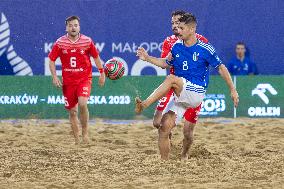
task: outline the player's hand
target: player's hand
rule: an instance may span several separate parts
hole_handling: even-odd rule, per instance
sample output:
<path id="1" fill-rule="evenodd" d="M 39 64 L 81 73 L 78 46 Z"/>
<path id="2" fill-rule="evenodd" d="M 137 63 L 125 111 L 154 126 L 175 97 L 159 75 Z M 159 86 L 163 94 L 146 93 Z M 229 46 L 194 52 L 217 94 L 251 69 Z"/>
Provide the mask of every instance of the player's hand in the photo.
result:
<path id="1" fill-rule="evenodd" d="M 231 97 L 233 101 L 235 107 L 237 107 L 239 102 L 239 96 L 237 91 L 235 90 L 237 89 L 233 89 L 232 91 L 231 89 Z"/>
<path id="2" fill-rule="evenodd" d="M 137 51 L 137 55 L 136 56 L 140 57 L 138 58 L 144 61 L 148 61 L 147 60 L 149 56 L 147 52 L 143 47 L 139 47 Z"/>
<path id="3" fill-rule="evenodd" d="M 105 82 L 105 75 L 106 74 L 102 73 L 99 78 L 98 84 L 100 85 L 98 86 L 102 86 L 100 87 L 104 86 Z"/>
<path id="4" fill-rule="evenodd" d="M 167 56 L 167 59 L 169 62 L 173 60 L 172 53 L 170 51 Z"/>
<path id="5" fill-rule="evenodd" d="M 56 75 L 54 78 L 53 76 L 53 82 L 54 86 L 58 87 L 58 88 L 62 87 L 62 84 L 60 80 Z"/>

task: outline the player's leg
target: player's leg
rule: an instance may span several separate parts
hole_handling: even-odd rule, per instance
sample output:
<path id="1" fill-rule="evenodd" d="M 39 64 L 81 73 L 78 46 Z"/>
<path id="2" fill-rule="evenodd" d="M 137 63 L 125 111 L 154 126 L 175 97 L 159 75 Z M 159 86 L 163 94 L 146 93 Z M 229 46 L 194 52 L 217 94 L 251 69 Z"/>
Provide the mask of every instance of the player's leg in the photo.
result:
<path id="1" fill-rule="evenodd" d="M 73 135 L 75 140 L 75 144 L 79 144 L 80 140 L 79 139 L 79 127 L 78 112 L 78 105 L 74 105 L 76 106 L 72 108 L 69 111 L 69 120 L 71 124 L 71 127 Z"/>
<path id="2" fill-rule="evenodd" d="M 163 113 L 163 112 L 166 108 L 169 102 L 173 95 L 173 89 L 170 89 L 166 95 L 167 96 L 162 97 L 159 101 L 154 114 L 153 119 L 153 126 L 157 128 L 157 130 L 160 126 Z"/>
<path id="3" fill-rule="evenodd" d="M 139 98 L 137 97 L 135 100 L 136 104 L 135 111 L 137 113 L 141 113 L 143 110 L 144 109 L 148 107 L 155 102 L 167 94 L 168 91 L 172 88 L 173 88 L 176 95 L 179 96 L 183 88 L 183 85 L 184 83 L 182 78 L 173 75 L 169 75 L 159 87 L 145 100 L 143 101 Z"/>
<path id="4" fill-rule="evenodd" d="M 170 111 L 163 115 L 161 122 L 161 126 L 159 129 L 159 135 L 158 144 L 161 157 L 161 159 L 166 160 L 170 159 L 169 158 L 170 148 L 171 145 L 170 144 L 169 134 L 171 133 L 172 128 L 176 127 L 175 126 L 175 120 L 176 116 L 174 112 Z"/>
<path id="5" fill-rule="evenodd" d="M 89 115 L 88 106 L 87 108 L 88 97 L 84 97 L 80 96 L 78 100 L 78 104 L 80 111 L 80 121 L 82 128 L 82 135 L 83 141 L 84 143 L 88 143 L 89 142 L 88 133 L 88 127 Z"/>
<path id="6" fill-rule="evenodd" d="M 198 119 L 198 115 L 200 111 L 201 107 L 201 103 L 198 107 L 194 108 L 188 108 L 185 113 L 184 115 L 185 121 L 183 131 L 184 136 L 183 143 L 183 147 L 181 155 L 181 159 L 184 160 L 188 159 L 188 153 L 191 146 L 193 142 L 193 140 L 194 134 L 193 136 L 194 129 Z"/>
<path id="7" fill-rule="evenodd" d="M 162 113 L 164 111 L 161 111 L 157 109 L 156 108 L 153 118 L 153 126 L 158 129 L 159 129 L 160 125 L 161 125 Z"/>
<path id="8" fill-rule="evenodd" d="M 78 104 L 80 112 L 79 118 L 80 116 L 80 121 L 82 128 L 82 136 L 84 144 L 89 142 L 88 134 L 88 130 L 89 114 L 87 103 L 90 95 L 91 89 L 91 82 L 89 81 L 85 81 L 79 85 L 77 90 L 78 100 Z"/>
<path id="9" fill-rule="evenodd" d="M 76 93 L 76 86 L 69 86 L 63 85 L 63 93 L 65 101 L 65 108 L 68 110 L 69 114 L 69 120 L 71 125 L 72 133 L 74 137 L 75 141 L 75 144 L 79 144 L 79 130 L 78 111 L 78 104 L 77 106 L 78 101 Z"/>
<path id="10" fill-rule="evenodd" d="M 184 136 L 183 143 L 183 147 L 181 155 L 181 159 L 184 160 L 188 159 L 188 152 L 193 142 L 193 131 L 196 124 L 188 122 L 189 121 L 185 121 L 183 131 Z"/>

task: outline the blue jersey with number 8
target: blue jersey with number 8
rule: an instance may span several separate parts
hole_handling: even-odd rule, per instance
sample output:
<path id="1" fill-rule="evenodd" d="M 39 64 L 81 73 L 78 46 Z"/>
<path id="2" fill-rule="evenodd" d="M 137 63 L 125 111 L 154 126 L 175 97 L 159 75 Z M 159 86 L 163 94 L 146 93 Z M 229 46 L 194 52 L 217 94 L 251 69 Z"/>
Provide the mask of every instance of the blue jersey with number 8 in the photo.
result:
<path id="1" fill-rule="evenodd" d="M 167 62 L 169 65 L 174 67 L 175 73 L 176 76 L 185 78 L 186 79 L 194 84 L 207 88 L 209 83 L 209 65 L 216 68 L 222 63 L 220 59 L 216 53 L 214 48 L 212 45 L 204 43 L 201 41 L 197 40 L 197 43 L 192 46 L 188 47 L 184 45 L 182 40 L 178 40 L 173 46 L 171 51 L 173 59 L 171 62 Z"/>

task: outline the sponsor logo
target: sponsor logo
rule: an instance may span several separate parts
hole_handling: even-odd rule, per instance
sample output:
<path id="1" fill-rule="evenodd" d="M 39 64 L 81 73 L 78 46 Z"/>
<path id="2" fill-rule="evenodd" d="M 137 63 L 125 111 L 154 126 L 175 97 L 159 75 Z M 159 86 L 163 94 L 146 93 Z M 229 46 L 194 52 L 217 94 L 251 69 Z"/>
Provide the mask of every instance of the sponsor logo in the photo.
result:
<path id="1" fill-rule="evenodd" d="M 27 75 L 33 75 L 33 73 L 31 68 L 28 63 L 24 60 L 16 53 L 12 44 L 10 44 L 10 29 L 8 21 L 4 13 L 1 13 L 0 22 L 0 56 L 7 56 L 4 58 L 7 62 L 7 63 L 11 65 L 13 72 L 16 75 L 22 76 Z"/>
<path id="2" fill-rule="evenodd" d="M 278 93 L 274 87 L 271 84 L 267 83 L 262 83 L 260 84 L 259 84 L 252 90 L 251 95 L 259 98 L 263 101 L 265 105 L 269 105 L 270 106 L 251 107 L 248 108 L 248 115 L 252 117 L 266 117 L 264 116 L 276 117 L 280 116 L 280 107 L 275 107 L 268 104 L 270 104 L 270 100 L 268 96 L 267 97 L 267 92 L 269 95 L 269 93 L 274 96 L 276 96 Z"/>
<path id="3" fill-rule="evenodd" d="M 271 84 L 258 84 L 256 88 L 252 90 L 252 91 L 251 95 L 254 96 L 254 95 L 258 95 L 265 104 L 269 104 L 269 99 L 265 93 L 267 92 L 265 91 L 267 91 L 273 95 L 277 95 L 278 94 L 276 90 L 273 88 Z"/>

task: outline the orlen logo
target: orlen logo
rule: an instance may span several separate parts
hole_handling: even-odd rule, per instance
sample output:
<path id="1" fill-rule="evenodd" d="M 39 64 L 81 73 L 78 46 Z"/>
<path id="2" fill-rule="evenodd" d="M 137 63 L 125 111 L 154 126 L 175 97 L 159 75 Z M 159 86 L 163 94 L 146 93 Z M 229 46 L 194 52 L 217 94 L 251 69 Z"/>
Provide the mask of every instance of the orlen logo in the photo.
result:
<path id="1" fill-rule="evenodd" d="M 270 102 L 268 97 L 267 94 L 268 93 L 269 93 L 273 95 L 277 95 L 278 93 L 273 87 L 271 84 L 267 83 L 260 83 L 262 84 L 258 84 L 255 89 L 252 90 L 251 95 L 254 96 L 258 96 L 266 105 Z M 248 115 L 254 117 L 275 116 L 274 117 L 280 116 L 280 107 L 269 107 L 264 106 L 260 107 L 250 107 L 248 110 Z"/>
<path id="2" fill-rule="evenodd" d="M 276 95 L 278 94 L 276 90 L 269 84 L 258 84 L 256 88 L 252 90 L 252 96 L 257 95 L 261 98 L 264 103 L 267 104 L 269 103 L 269 100 L 265 93 L 266 93 L 266 91 L 270 92 L 272 95 Z"/>

